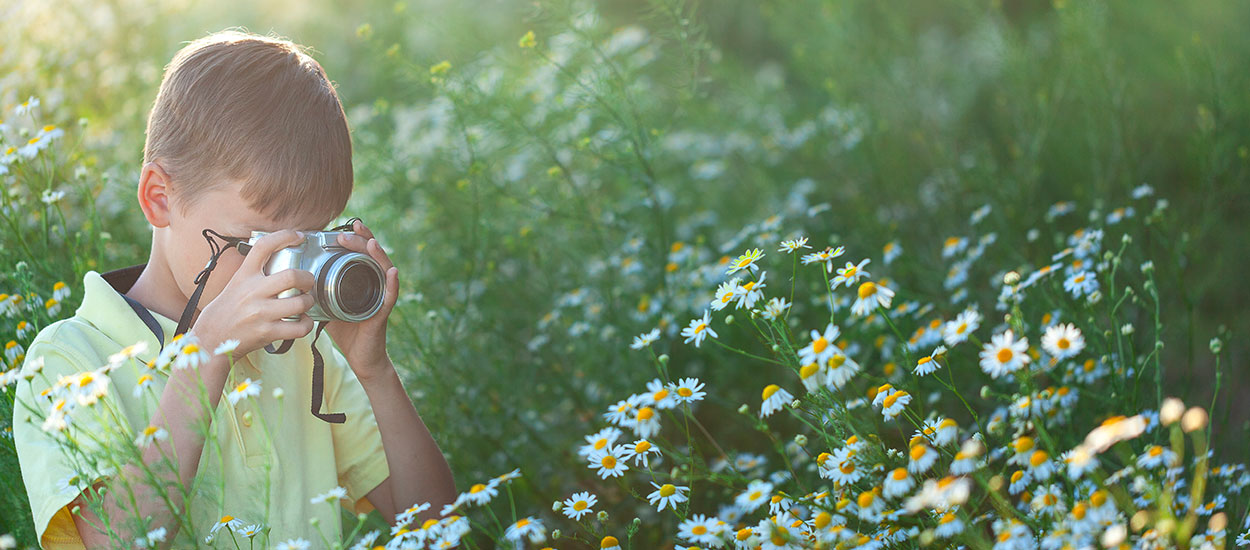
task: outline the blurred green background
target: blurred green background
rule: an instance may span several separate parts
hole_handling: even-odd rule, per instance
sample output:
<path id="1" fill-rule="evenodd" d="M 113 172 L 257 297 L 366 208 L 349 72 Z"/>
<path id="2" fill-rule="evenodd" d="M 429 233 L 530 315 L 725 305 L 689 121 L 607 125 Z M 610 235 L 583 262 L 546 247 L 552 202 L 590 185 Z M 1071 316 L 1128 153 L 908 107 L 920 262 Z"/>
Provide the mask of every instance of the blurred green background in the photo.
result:
<path id="1" fill-rule="evenodd" d="M 10 2 L 0 6 L 0 116 L 17 132 L 13 108 L 33 95 L 41 99 L 37 124 L 57 124 L 68 133 L 37 181 L 4 174 L 6 228 L 0 242 L 0 291 L 29 284 L 45 295 L 58 279 L 77 290 L 60 316 L 76 308 L 83 271 L 114 269 L 147 260 L 149 230 L 133 204 L 146 123 L 165 65 L 186 41 L 230 27 L 280 35 L 307 46 L 336 83 L 354 133 L 356 190 L 345 215 L 365 218 L 400 267 L 404 296 L 393 317 L 390 351 L 423 418 L 448 456 L 460 488 L 520 466 L 525 473 L 523 502 L 541 509 L 593 474 L 565 469 L 596 413 L 653 377 L 649 366 L 626 344 L 668 314 L 680 326 L 691 316 L 665 267 L 675 243 L 717 247 L 743 227 L 781 211 L 799 181 L 811 202 L 831 204 L 812 237 L 818 247 L 832 234 L 870 255 L 897 238 L 920 270 L 938 269 L 943 238 L 968 233 L 968 213 L 991 203 L 1003 269 L 1042 261 L 1027 232 L 1048 227 L 1046 208 L 1063 199 L 1106 210 L 1127 203 L 1131 189 L 1148 183 L 1168 205 L 1167 222 L 1146 231 L 1164 294 L 1166 376 L 1178 393 L 1201 404 L 1212 399 L 1213 362 L 1206 343 L 1224 325 L 1230 332 L 1222 387 L 1232 389 L 1215 409 L 1216 434 L 1243 433 L 1250 411 L 1235 397 L 1246 381 L 1246 260 L 1250 206 L 1250 33 L 1250 3 L 1232 1 L 914 1 L 818 0 L 690 2 L 356 2 L 350 10 L 331 2 Z M 0 460 L 6 490 L 0 502 L 0 530 L 34 541 L 10 439 Z M 727 386 L 732 380 L 676 340 L 672 362 Z M 55 215 L 38 200 L 48 187 L 65 190 L 63 231 L 46 238 L 43 223 Z M 911 291 L 930 300 L 947 292 L 933 276 Z M 993 271 L 974 272 L 972 285 L 994 296 Z M 727 401 L 705 408 L 710 423 L 738 407 Z M 1244 440 L 1223 450 L 1238 461 L 1247 455 Z M 535 32 L 535 48 L 518 44 L 527 30 Z M 23 259 L 32 268 L 23 276 L 12 267 Z"/>

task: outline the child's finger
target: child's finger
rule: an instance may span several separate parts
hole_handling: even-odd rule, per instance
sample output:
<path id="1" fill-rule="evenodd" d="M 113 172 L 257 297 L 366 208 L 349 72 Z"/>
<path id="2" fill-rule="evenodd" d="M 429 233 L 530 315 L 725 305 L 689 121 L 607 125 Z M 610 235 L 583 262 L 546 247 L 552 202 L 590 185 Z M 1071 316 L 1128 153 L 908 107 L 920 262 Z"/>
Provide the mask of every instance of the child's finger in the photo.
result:
<path id="1" fill-rule="evenodd" d="M 355 233 L 362 235 L 365 239 L 369 239 L 374 237 L 372 231 L 361 221 L 357 220 L 353 229 Z"/>
<path id="2" fill-rule="evenodd" d="M 389 270 L 394 265 L 387 254 L 382 249 L 380 245 L 376 239 L 370 239 L 367 244 L 370 256 L 374 258 L 377 261 L 384 271 Z"/>

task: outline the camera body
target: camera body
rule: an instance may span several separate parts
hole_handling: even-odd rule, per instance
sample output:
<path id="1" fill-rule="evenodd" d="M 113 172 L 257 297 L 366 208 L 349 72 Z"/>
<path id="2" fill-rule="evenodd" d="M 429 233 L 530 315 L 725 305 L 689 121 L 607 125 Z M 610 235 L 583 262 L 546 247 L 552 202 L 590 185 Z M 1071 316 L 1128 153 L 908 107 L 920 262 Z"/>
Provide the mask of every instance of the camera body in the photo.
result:
<path id="1" fill-rule="evenodd" d="M 385 274 L 378 263 L 368 255 L 352 251 L 337 243 L 337 237 L 342 231 L 306 232 L 304 241 L 294 246 L 275 251 L 264 265 L 263 272 L 268 275 L 292 268 L 312 272 L 316 282 L 310 294 L 314 297 L 314 305 L 305 313 L 315 321 L 335 321 L 359 322 L 370 318 L 381 309 L 385 295 Z M 267 232 L 253 231 L 249 241 L 240 245 L 249 249 Z M 297 295 L 302 292 L 293 288 L 278 294 L 279 298 Z M 296 321 L 299 317 L 285 317 L 284 320 Z"/>

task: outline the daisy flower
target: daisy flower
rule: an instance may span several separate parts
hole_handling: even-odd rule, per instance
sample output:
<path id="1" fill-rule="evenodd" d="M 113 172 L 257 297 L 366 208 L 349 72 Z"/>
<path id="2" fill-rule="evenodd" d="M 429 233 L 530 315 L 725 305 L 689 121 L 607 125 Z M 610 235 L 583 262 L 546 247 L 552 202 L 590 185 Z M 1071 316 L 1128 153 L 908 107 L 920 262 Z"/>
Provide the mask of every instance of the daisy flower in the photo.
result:
<path id="1" fill-rule="evenodd" d="M 840 335 L 840 329 L 830 322 L 825 329 L 823 334 L 815 329 L 811 330 L 810 334 L 812 342 L 807 346 L 799 350 L 799 359 L 802 364 L 817 363 L 821 365 L 827 364 L 829 360 L 838 350 L 834 344 Z"/>
<path id="2" fill-rule="evenodd" d="M 492 482 L 488 484 L 477 483 L 471 486 L 469 490 L 461 495 L 465 502 L 480 506 L 489 503 L 494 497 L 498 495 L 497 484 Z"/>
<path id="3" fill-rule="evenodd" d="M 662 511 L 666 506 L 675 510 L 676 504 L 687 501 L 686 493 L 690 490 L 688 487 L 669 484 L 659 485 L 654 482 L 650 482 L 656 489 L 647 496 L 649 502 L 653 505 L 658 504 L 658 511 Z"/>
<path id="4" fill-rule="evenodd" d="M 879 497 L 876 487 L 867 491 L 861 492 L 856 499 L 857 510 L 857 514 L 859 518 L 867 520 L 874 520 L 879 512 L 884 509 L 884 500 Z"/>
<path id="5" fill-rule="evenodd" d="M 995 379 L 1003 375 L 1011 373 L 1027 365 L 1031 360 L 1027 352 L 1028 348 L 1027 337 L 1015 341 L 1012 330 L 1008 329 L 1004 333 L 992 336 L 991 342 L 985 345 L 980 353 L 980 365 L 983 371 Z"/>
<path id="6" fill-rule="evenodd" d="M 310 542 L 301 538 L 297 538 L 295 539 L 291 539 L 280 543 L 276 545 L 275 550 L 308 550 L 311 546 Z"/>
<path id="7" fill-rule="evenodd" d="M 250 539 L 254 537 L 259 534 L 262 528 L 261 524 L 254 524 L 252 525 L 239 527 L 236 531 L 239 534 Z"/>
<path id="8" fill-rule="evenodd" d="M 762 316 L 767 320 L 774 320 L 781 316 L 791 305 L 785 298 L 779 297 L 773 297 L 765 305 L 763 309 Z"/>
<path id="9" fill-rule="evenodd" d="M 907 468 L 909 472 L 917 475 L 926 472 L 934 463 L 938 457 L 938 452 L 934 450 L 924 443 L 918 443 L 911 446 L 909 453 L 910 460 Z"/>
<path id="10" fill-rule="evenodd" d="M 620 446 L 611 446 L 605 449 L 593 451 L 587 458 L 588 462 L 588 468 L 593 469 L 598 469 L 597 473 L 603 479 L 620 476 L 629 469 L 625 462 L 626 456 L 624 448 Z"/>
<path id="11" fill-rule="evenodd" d="M 796 251 L 800 248 L 811 248 L 807 245 L 808 237 L 802 237 L 797 239 L 782 241 L 780 244 L 781 248 L 778 249 L 778 252 L 792 253 Z"/>
<path id="12" fill-rule="evenodd" d="M 868 259 L 864 259 L 858 264 L 847 262 L 844 267 L 837 270 L 837 276 L 833 277 L 831 288 L 835 289 L 840 285 L 844 284 L 847 288 L 851 288 L 854 284 L 858 283 L 859 279 L 871 275 L 862 268 L 871 261 Z"/>
<path id="13" fill-rule="evenodd" d="M 22 116 L 30 113 L 40 105 L 40 100 L 33 96 L 29 96 L 27 100 L 15 107 L 13 111 L 15 116 Z"/>
<path id="14" fill-rule="evenodd" d="M 937 537 L 946 539 L 954 537 L 963 531 L 964 525 L 962 521 L 956 516 L 954 512 L 946 512 L 939 518 L 937 528 L 933 531 Z"/>
<path id="15" fill-rule="evenodd" d="M 965 341 L 979 326 L 981 318 L 980 314 L 974 310 L 969 309 L 962 312 L 954 319 L 944 324 L 942 328 L 942 337 L 946 344 L 953 347 Z"/>
<path id="16" fill-rule="evenodd" d="M 883 399 L 881 404 L 883 413 L 885 420 L 890 420 L 900 414 L 911 399 L 910 395 L 907 391 L 898 390 L 890 393 Z"/>
<path id="17" fill-rule="evenodd" d="M 1064 281 L 1064 289 L 1077 298 L 1089 295 L 1098 290 L 1099 286 L 1098 281 L 1090 271 L 1080 271 L 1072 274 Z"/>
<path id="18" fill-rule="evenodd" d="M 72 379 L 71 388 L 75 391 L 73 398 L 78 406 L 88 407 L 93 405 L 106 395 L 110 380 L 100 369 L 96 370 L 82 372 Z"/>
<path id="19" fill-rule="evenodd" d="M 774 487 L 772 483 L 757 479 L 750 482 L 746 490 L 736 496 L 735 500 L 735 504 L 749 513 L 755 510 L 769 499 Z"/>
<path id="20" fill-rule="evenodd" d="M 824 250 L 815 252 L 805 255 L 801 258 L 801 262 L 805 265 L 820 262 L 825 262 L 827 272 L 832 273 L 833 269 L 833 259 L 840 256 L 844 253 L 844 247 L 840 246 L 835 249 L 828 247 Z"/>
<path id="21" fill-rule="evenodd" d="M 608 426 L 593 434 L 585 436 L 586 444 L 581 447 L 578 452 L 579 456 L 585 458 L 595 451 L 605 449 L 613 445 L 616 441 L 624 433 L 616 427 Z"/>
<path id="22" fill-rule="evenodd" d="M 619 541 L 614 537 L 609 535 L 602 538 L 600 544 L 600 550 L 621 550 L 619 545 Z"/>
<path id="23" fill-rule="evenodd" d="M 641 462 L 644 467 L 649 467 L 648 460 L 648 454 L 655 454 L 657 457 L 661 455 L 660 449 L 645 439 L 640 439 L 632 443 L 624 444 L 624 450 L 628 453 L 627 458 L 635 458 L 635 464 Z"/>
<path id="24" fill-rule="evenodd" d="M 602 415 L 608 422 L 623 426 L 632 415 L 635 408 L 641 403 L 642 399 L 641 395 L 635 395 L 625 400 L 621 400 L 607 409 L 607 412 Z"/>
<path id="25" fill-rule="evenodd" d="M 147 341 L 141 341 L 124 348 L 116 353 L 112 354 L 108 359 L 109 365 L 119 365 L 124 362 L 139 355 L 137 354 L 144 353 L 147 349 Z"/>
<path id="26" fill-rule="evenodd" d="M 794 398 L 789 392 L 775 384 L 770 384 L 763 389 L 762 396 L 762 402 L 760 416 L 762 418 L 769 416 L 774 412 L 782 409 L 785 405 L 790 403 Z"/>
<path id="27" fill-rule="evenodd" d="M 24 349 L 18 342 L 11 340 L 6 343 L 4 350 L 4 357 L 11 363 L 16 363 L 18 357 L 24 355 Z"/>
<path id="28" fill-rule="evenodd" d="M 968 474 L 976 470 L 977 466 L 976 461 L 980 454 L 981 448 L 979 444 L 974 440 L 970 439 L 962 445 L 960 451 L 957 452 L 951 465 L 951 473 L 955 475 L 963 475 Z"/>
<path id="29" fill-rule="evenodd" d="M 692 403 L 703 399 L 706 394 L 703 390 L 704 384 L 696 378 L 682 378 L 675 386 L 675 399 L 681 403 Z"/>
<path id="30" fill-rule="evenodd" d="M 884 286 L 868 280 L 860 285 L 857 292 L 857 299 L 851 307 L 852 313 L 861 316 L 866 316 L 879 305 L 884 308 L 889 308 L 895 292 Z"/>
<path id="31" fill-rule="evenodd" d="M 150 444 L 155 441 L 167 439 L 168 433 L 165 429 L 150 425 L 146 427 L 135 441 L 135 445 L 142 447 Z"/>
<path id="32" fill-rule="evenodd" d="M 724 543 L 720 538 L 727 526 L 717 517 L 709 517 L 702 514 L 695 514 L 678 525 L 678 535 L 681 539 L 708 546 L 720 546 Z"/>
<path id="33" fill-rule="evenodd" d="M 634 337 L 633 342 L 630 347 L 635 350 L 639 350 L 645 347 L 649 346 L 657 340 L 660 334 L 659 328 L 653 328 L 650 332 L 644 333 Z"/>
<path id="34" fill-rule="evenodd" d="M 1043 335 L 1042 342 L 1043 348 L 1052 356 L 1059 360 L 1067 359 L 1078 354 L 1083 350 L 1085 343 L 1082 332 L 1069 322 L 1068 324 L 1056 324 L 1047 329 Z"/>
<path id="35" fill-rule="evenodd" d="M 250 396 L 254 397 L 259 395 L 261 390 L 261 384 L 259 380 L 254 381 L 249 377 L 235 387 L 227 396 L 228 399 L 232 405 L 245 398 Z"/>
<path id="36" fill-rule="evenodd" d="M 919 358 L 916 366 L 913 372 L 918 376 L 925 376 L 941 368 L 938 359 L 944 355 L 947 350 L 946 346 L 938 346 L 930 355 Z"/>
<path id="37" fill-rule="evenodd" d="M 738 277 L 724 282 L 719 285 L 714 297 L 710 303 L 710 309 L 720 311 L 729 305 L 737 294 L 737 290 L 740 285 Z"/>
<path id="38" fill-rule="evenodd" d="M 650 437 L 659 431 L 660 427 L 660 419 L 655 409 L 649 406 L 644 406 L 637 409 L 633 418 L 627 421 L 627 427 L 632 428 L 638 437 L 645 438 Z"/>
<path id="39" fill-rule="evenodd" d="M 826 384 L 833 389 L 839 389 L 844 385 L 860 371 L 860 367 L 858 363 L 841 353 L 835 353 L 829 361 L 827 366 L 829 370 Z"/>
<path id="40" fill-rule="evenodd" d="M 508 527 L 505 534 L 505 538 L 510 541 L 519 542 L 524 538 L 528 538 L 530 542 L 536 543 L 544 541 L 546 536 L 544 527 L 540 519 L 530 516 L 519 520 Z"/>
<path id="41" fill-rule="evenodd" d="M 753 272 L 760 268 L 755 262 L 763 255 L 762 250 L 755 248 L 747 251 L 732 262 L 731 266 L 727 269 L 727 274 L 731 274 L 744 269 Z"/>
<path id="42" fill-rule="evenodd" d="M 161 527 L 148 532 L 142 536 L 135 539 L 135 544 L 140 547 L 145 548 L 155 547 L 158 542 L 166 541 L 167 531 L 165 527 Z M 4 546 L 0 544 L 0 548 L 4 548 Z"/>
<path id="43" fill-rule="evenodd" d="M 677 399 L 677 395 L 671 385 L 666 385 L 658 378 L 648 382 L 647 387 L 650 393 L 646 394 L 648 402 L 657 409 L 670 409 L 676 407 L 679 403 Z"/>
<path id="44" fill-rule="evenodd" d="M 934 439 L 935 443 L 940 446 L 945 446 L 954 443 L 958 434 L 958 424 L 954 419 L 946 418 L 936 423 Z"/>
<path id="45" fill-rule="evenodd" d="M 591 512 L 593 507 L 597 501 L 597 496 L 588 492 L 582 492 L 574 494 L 563 502 L 563 506 L 561 510 L 566 516 L 577 521 L 581 516 Z"/>
<path id="46" fill-rule="evenodd" d="M 755 303 L 763 297 L 762 289 L 766 286 L 765 282 L 766 272 L 761 272 L 758 281 L 748 281 L 738 286 L 734 290 L 734 294 L 738 301 L 737 308 L 745 307 L 749 309 L 754 307 Z"/>
<path id="47" fill-rule="evenodd" d="M 883 261 L 887 266 L 894 261 L 902 252 L 902 248 L 897 241 L 892 241 L 883 247 Z"/>
<path id="48" fill-rule="evenodd" d="M 895 498 L 905 495 L 914 485 L 915 481 L 908 473 L 906 469 L 901 467 L 893 470 L 886 476 L 883 482 L 883 493 L 886 497 Z"/>
<path id="49" fill-rule="evenodd" d="M 705 309 L 703 317 L 691 320 L 689 326 L 682 330 L 681 335 L 685 337 L 684 343 L 689 343 L 693 340 L 696 346 L 699 347 L 702 341 L 708 334 L 714 338 L 718 336 L 716 332 L 710 327 L 710 311 Z"/>
<path id="50" fill-rule="evenodd" d="M 966 249 L 969 241 L 966 237 L 948 237 L 944 243 L 942 253 L 942 258 L 948 258 Z"/>
<path id="51" fill-rule="evenodd" d="M 213 351 L 213 355 L 225 355 L 234 351 L 240 343 L 240 341 L 235 339 L 227 339 L 217 346 Z"/>
<path id="52" fill-rule="evenodd" d="M 199 366 L 207 364 L 210 358 L 208 354 L 201 349 L 193 337 L 186 337 L 187 340 L 178 352 L 178 356 L 173 362 L 174 369 L 191 368 L 198 368 Z"/>
<path id="53" fill-rule="evenodd" d="M 231 531 L 238 528 L 244 523 L 240 520 L 230 515 L 223 515 L 210 529 L 204 540 L 205 543 L 211 543 L 217 532 L 224 527 Z"/>
<path id="54" fill-rule="evenodd" d="M 347 491 L 343 488 L 337 486 L 324 493 L 310 499 L 310 503 L 314 504 L 327 503 L 337 503 L 338 501 L 347 497 Z"/>

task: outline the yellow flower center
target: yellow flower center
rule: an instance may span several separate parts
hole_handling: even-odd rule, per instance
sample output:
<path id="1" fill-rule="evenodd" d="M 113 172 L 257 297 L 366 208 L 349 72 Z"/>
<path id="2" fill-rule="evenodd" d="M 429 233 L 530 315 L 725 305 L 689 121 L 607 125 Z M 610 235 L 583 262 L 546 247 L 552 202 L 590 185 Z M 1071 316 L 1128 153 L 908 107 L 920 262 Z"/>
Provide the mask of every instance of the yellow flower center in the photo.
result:
<path id="1" fill-rule="evenodd" d="M 910 450 L 910 456 L 913 461 L 917 461 L 923 458 L 927 453 L 927 447 L 924 445 L 915 445 Z"/>
<path id="2" fill-rule="evenodd" d="M 473 485 L 469 492 L 474 494 L 485 490 L 487 488 L 484 484 L 479 483 Z"/>
<path id="3" fill-rule="evenodd" d="M 818 372 L 819 366 L 817 363 L 811 363 L 806 365 L 801 368 L 800 373 L 801 378 L 805 379 L 809 378 Z"/>
<path id="4" fill-rule="evenodd" d="M 907 478 L 907 473 L 906 469 L 902 468 L 898 468 L 893 471 L 892 476 L 895 481 L 901 481 Z"/>
<path id="5" fill-rule="evenodd" d="M 780 390 L 779 386 L 775 384 L 771 384 L 764 388 L 762 395 L 762 400 L 767 400 L 778 391 Z"/>
<path id="6" fill-rule="evenodd" d="M 702 525 L 696 525 L 691 530 L 692 534 L 697 535 L 703 535 L 707 533 L 707 528 Z"/>
<path id="7" fill-rule="evenodd" d="M 814 353 L 819 354 L 823 352 L 828 346 L 829 342 L 822 336 L 813 341 L 812 346 Z"/>
<path id="8" fill-rule="evenodd" d="M 642 453 L 648 451 L 652 445 L 648 441 L 642 440 L 635 444 L 635 453 Z"/>
<path id="9" fill-rule="evenodd" d="M 1030 458 L 1030 462 L 1031 466 L 1036 467 L 1040 466 L 1048 460 L 1049 456 L 1045 451 L 1041 450 L 1037 450 L 1032 454 Z"/>
<path id="10" fill-rule="evenodd" d="M 637 415 L 638 420 L 644 421 L 649 420 L 653 417 L 654 413 L 653 409 L 649 407 L 644 407 L 640 409 Z"/>
<path id="11" fill-rule="evenodd" d="M 1066 350 L 1070 347 L 1070 343 L 1068 339 L 1060 337 L 1056 344 L 1058 348 Z"/>
<path id="12" fill-rule="evenodd" d="M 1013 357 L 1013 353 L 1012 349 L 1004 347 L 997 352 L 996 356 L 997 360 L 1001 363 L 1006 363 L 1010 361 Z"/>
<path id="13" fill-rule="evenodd" d="M 875 283 L 869 281 L 861 284 L 858 290 L 858 295 L 860 299 L 866 299 L 872 296 L 877 292 L 877 288 Z"/>
<path id="14" fill-rule="evenodd" d="M 574 510 L 580 511 L 588 508 L 588 503 L 583 500 L 579 500 L 573 505 Z"/>
<path id="15" fill-rule="evenodd" d="M 670 484 L 664 484 L 659 490 L 661 497 L 667 497 L 671 496 L 676 493 L 676 489 L 674 485 Z"/>
<path id="16" fill-rule="evenodd" d="M 605 468 L 610 469 L 614 469 L 616 465 L 616 461 L 615 457 L 611 455 L 608 455 L 603 457 L 601 461 L 601 465 Z"/>

